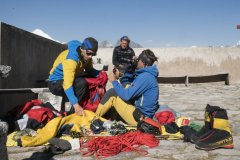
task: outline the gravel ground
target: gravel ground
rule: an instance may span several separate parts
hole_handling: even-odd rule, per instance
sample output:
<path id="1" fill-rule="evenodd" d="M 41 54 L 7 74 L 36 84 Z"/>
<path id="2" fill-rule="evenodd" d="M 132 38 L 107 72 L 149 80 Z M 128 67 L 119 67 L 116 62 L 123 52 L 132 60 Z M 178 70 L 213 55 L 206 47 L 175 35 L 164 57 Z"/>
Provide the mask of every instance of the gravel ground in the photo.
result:
<path id="1" fill-rule="evenodd" d="M 235 160 L 240 159 L 240 129 L 239 125 L 240 119 L 240 84 L 233 84 L 228 86 L 221 83 L 210 83 L 206 84 L 190 84 L 189 86 L 181 85 L 176 85 L 160 84 L 160 95 L 159 100 L 160 104 L 168 105 L 170 107 L 181 113 L 182 116 L 186 116 L 191 118 L 191 120 L 203 122 L 205 108 L 207 104 L 216 105 L 226 109 L 228 114 L 230 124 L 232 131 L 234 142 L 234 149 L 219 149 L 212 151 L 204 151 L 196 149 L 194 144 L 189 143 L 185 143 L 181 140 L 161 140 L 158 146 L 153 148 L 141 147 L 148 151 L 148 155 L 142 156 L 135 152 L 130 152 L 126 153 L 124 152 L 112 157 L 104 158 L 110 160 L 128 160 L 132 159 L 137 160 L 144 160 L 167 159 L 180 160 L 184 159 L 186 160 L 195 159 L 228 160 L 233 159 Z M 82 159 L 90 160 L 96 158 L 95 156 L 89 157 L 82 157 L 81 153 L 77 150 L 68 151 L 63 154 L 54 156 L 49 155 L 43 152 L 45 148 L 43 145 L 38 147 L 28 147 L 24 148 L 16 147 L 8 147 L 9 160 L 30 159 L 58 159 L 62 160 L 69 159 L 73 160 Z"/>

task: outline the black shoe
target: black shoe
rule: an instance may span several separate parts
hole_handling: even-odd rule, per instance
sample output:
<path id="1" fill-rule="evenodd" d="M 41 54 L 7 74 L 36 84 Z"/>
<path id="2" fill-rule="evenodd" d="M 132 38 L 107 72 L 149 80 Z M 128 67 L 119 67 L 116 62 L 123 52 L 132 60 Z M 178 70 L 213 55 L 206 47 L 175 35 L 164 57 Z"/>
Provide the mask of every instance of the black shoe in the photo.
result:
<path id="1" fill-rule="evenodd" d="M 195 146 L 197 149 L 206 150 L 213 150 L 219 148 L 223 148 L 232 149 L 234 147 L 233 143 L 233 139 L 232 135 L 228 132 L 224 130 L 214 129 L 213 129 L 208 135 L 201 139 L 199 139 L 196 143 L 195 141 Z"/>
<path id="2" fill-rule="evenodd" d="M 196 143 L 198 140 L 203 138 L 209 134 L 213 128 L 212 129 L 213 124 L 213 120 L 212 120 L 213 118 L 212 113 L 215 111 L 220 109 L 220 107 L 216 106 L 212 106 L 208 104 L 207 105 L 205 110 L 204 121 L 205 124 L 204 125 L 197 133 L 192 135 L 190 139 L 190 140 L 192 143 Z"/>
<path id="3" fill-rule="evenodd" d="M 203 139 L 208 136 L 208 135 L 212 133 L 212 130 L 208 129 L 202 129 L 204 130 L 200 130 L 200 131 L 196 133 L 191 135 L 190 138 L 190 142 L 195 144 L 197 142 L 202 139 Z"/>

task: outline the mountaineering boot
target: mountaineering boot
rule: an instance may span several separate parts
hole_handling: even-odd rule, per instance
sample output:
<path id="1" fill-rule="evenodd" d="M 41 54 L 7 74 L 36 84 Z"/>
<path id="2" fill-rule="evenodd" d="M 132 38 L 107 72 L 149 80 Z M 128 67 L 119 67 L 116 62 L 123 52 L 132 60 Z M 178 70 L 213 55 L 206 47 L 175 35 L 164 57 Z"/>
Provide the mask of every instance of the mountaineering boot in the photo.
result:
<path id="1" fill-rule="evenodd" d="M 196 142 L 195 143 L 195 147 L 198 149 L 207 150 L 211 150 L 219 148 L 224 148 L 231 149 L 234 147 L 233 143 L 233 139 L 229 126 L 227 113 L 225 109 L 223 109 L 219 108 L 211 114 L 211 120 L 213 123 L 212 128 L 213 128 L 211 132 L 206 136 L 205 137 L 200 139 Z"/>
<path id="2" fill-rule="evenodd" d="M 206 137 L 207 135 L 211 133 L 212 127 L 211 117 L 210 117 L 212 112 L 213 112 L 220 108 L 221 107 L 216 106 L 212 106 L 208 104 L 207 105 L 205 111 L 204 120 L 205 124 L 204 125 L 197 133 L 192 135 L 190 139 L 190 140 L 192 143 L 196 143 L 199 139 Z"/>

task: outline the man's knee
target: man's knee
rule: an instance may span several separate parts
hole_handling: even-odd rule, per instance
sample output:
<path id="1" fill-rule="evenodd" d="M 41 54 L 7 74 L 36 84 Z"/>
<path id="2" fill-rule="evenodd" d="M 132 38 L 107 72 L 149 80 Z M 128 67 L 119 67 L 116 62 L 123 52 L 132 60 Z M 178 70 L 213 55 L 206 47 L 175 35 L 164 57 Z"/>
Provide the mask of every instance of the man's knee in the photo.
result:
<path id="1" fill-rule="evenodd" d="M 113 88 L 110 89 L 105 93 L 100 102 L 101 104 L 105 104 L 111 97 L 116 97 L 117 95 L 117 94 Z"/>
<path id="2" fill-rule="evenodd" d="M 64 90 L 62 84 L 63 82 L 61 80 L 57 81 L 49 82 L 48 85 L 50 92 L 55 95 L 60 96 L 64 96 Z"/>

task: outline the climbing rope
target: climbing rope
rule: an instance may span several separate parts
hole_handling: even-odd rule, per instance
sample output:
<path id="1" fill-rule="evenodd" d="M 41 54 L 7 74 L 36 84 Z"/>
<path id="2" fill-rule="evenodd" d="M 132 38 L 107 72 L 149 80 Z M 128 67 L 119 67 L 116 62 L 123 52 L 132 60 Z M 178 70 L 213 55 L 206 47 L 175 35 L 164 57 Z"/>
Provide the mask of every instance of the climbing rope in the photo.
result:
<path id="1" fill-rule="evenodd" d="M 105 137 L 99 137 L 92 139 L 86 143 L 82 144 L 80 150 L 83 156 L 91 156 L 95 154 L 97 158 L 113 156 L 121 152 L 125 152 L 134 151 L 142 155 L 146 155 L 149 153 L 146 151 L 138 148 L 139 146 L 144 145 L 148 146 L 149 147 L 153 147 L 158 146 L 159 142 L 159 140 L 152 134 L 148 134 L 137 131 L 135 132 L 130 132 L 123 134 L 115 136 Z"/>

